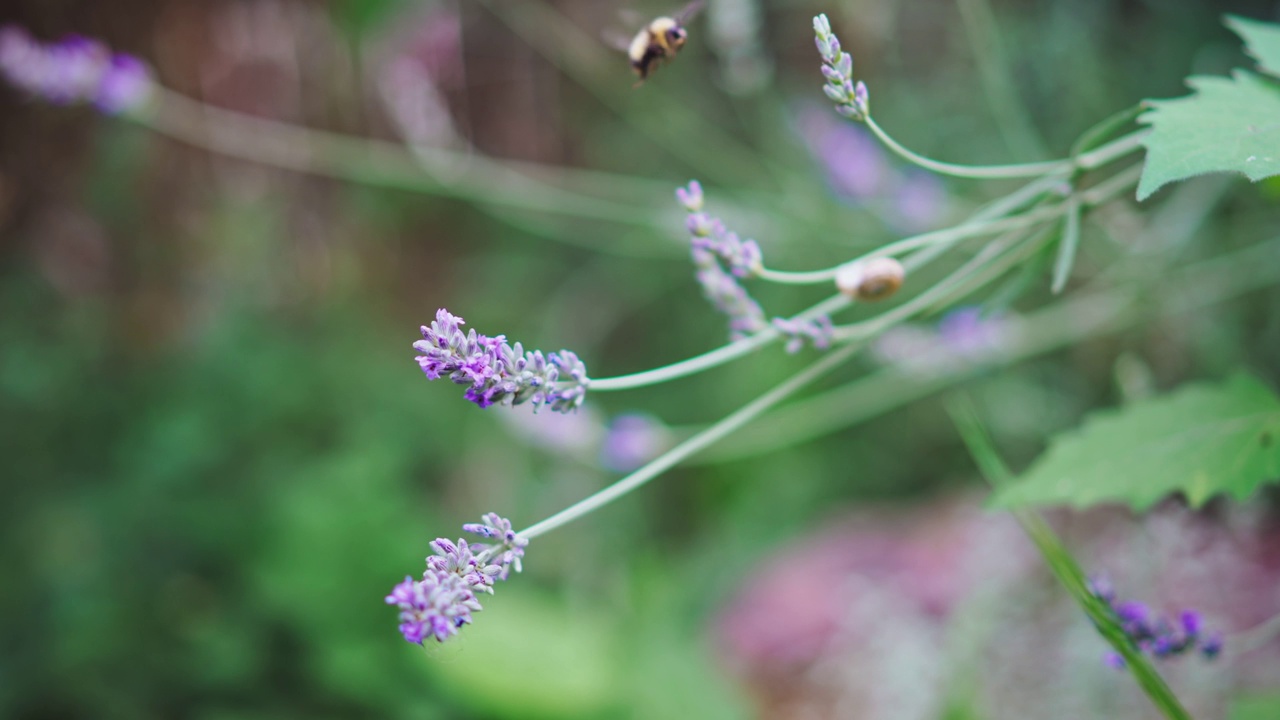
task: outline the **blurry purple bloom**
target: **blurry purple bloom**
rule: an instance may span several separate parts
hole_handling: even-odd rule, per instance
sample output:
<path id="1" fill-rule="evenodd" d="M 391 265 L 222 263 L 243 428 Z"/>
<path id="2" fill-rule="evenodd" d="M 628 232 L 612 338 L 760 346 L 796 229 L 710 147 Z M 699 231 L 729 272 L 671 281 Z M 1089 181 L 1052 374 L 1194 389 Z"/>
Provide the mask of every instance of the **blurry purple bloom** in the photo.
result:
<path id="1" fill-rule="evenodd" d="M 149 71 L 143 63 L 133 56 L 118 53 L 112 56 L 111 64 L 106 68 L 98 86 L 93 102 L 100 111 L 109 114 L 117 114 L 139 105 L 144 101 L 151 90 L 151 79 Z"/>
<path id="2" fill-rule="evenodd" d="M 946 347 L 959 355 L 976 355 L 1000 344 L 1004 334 L 1003 324 L 996 318 L 983 317 L 982 308 L 971 306 L 956 309 L 944 316 L 938 325 L 939 336 Z"/>
<path id="3" fill-rule="evenodd" d="M 1109 605 L 1116 599 L 1116 594 L 1113 586 L 1109 578 L 1103 575 L 1096 575 L 1088 579 L 1088 586 L 1089 592 Z"/>
<path id="4" fill-rule="evenodd" d="M 1089 586 L 1090 592 L 1105 603 L 1115 621 L 1119 624 L 1129 640 L 1135 648 L 1158 659 L 1175 657 L 1196 649 L 1206 658 L 1212 659 L 1221 651 L 1222 637 L 1218 633 L 1196 646 L 1200 639 L 1201 621 L 1199 613 L 1189 610 L 1182 612 L 1179 617 L 1179 628 L 1166 617 L 1154 615 L 1147 606 L 1139 602 L 1129 601 L 1115 605 L 1115 592 L 1105 578 L 1090 579 Z M 1103 659 L 1107 664 L 1118 669 L 1125 667 L 1123 660 L 1117 664 L 1110 653 Z"/>
<path id="5" fill-rule="evenodd" d="M 0 28 L 0 72 L 11 84 L 32 95 L 57 104 L 91 103 L 104 113 L 115 114 L 133 109 L 145 101 L 151 90 L 153 83 L 150 72 L 143 62 L 132 56 L 112 53 L 107 47 L 97 41 L 72 35 L 59 42 L 46 45 L 36 41 L 20 28 L 11 25 Z"/>
<path id="6" fill-rule="evenodd" d="M 1221 653 L 1224 645 L 1223 638 L 1220 633 L 1215 633 L 1200 644 L 1200 651 L 1206 659 L 1214 659 Z"/>
<path id="7" fill-rule="evenodd" d="M 423 339 L 415 342 L 414 347 L 420 354 L 416 358 L 429 381 L 446 377 L 458 384 L 470 385 L 464 397 L 484 408 L 494 404 L 517 405 L 530 401 L 536 408 L 544 404 L 550 405 L 553 411 L 567 412 L 582 405 L 588 382 L 585 366 L 575 354 L 566 350 L 545 355 L 540 351 L 525 352 L 521 344 L 507 345 L 504 336 L 489 337 L 472 330 L 465 334 L 460 330 L 465 321 L 441 308 L 432 324 L 421 328 Z"/>
<path id="8" fill-rule="evenodd" d="M 601 461 L 604 466 L 616 472 L 629 472 L 645 464 L 666 449 L 670 444 L 670 433 L 660 421 L 648 415 L 636 413 L 630 413 L 616 416 L 610 424 L 601 451 Z"/>
<path id="9" fill-rule="evenodd" d="M 696 213 L 701 211 L 704 199 L 702 187 L 697 180 L 691 180 L 687 188 L 682 187 L 676 189 L 675 194 L 678 201 L 691 213 Z"/>
<path id="10" fill-rule="evenodd" d="M 806 339 L 817 349 L 824 350 L 829 348 L 833 339 L 834 328 L 831 319 L 826 314 L 807 320 L 776 318 L 772 319 L 772 325 L 789 338 L 785 348 L 787 352 L 793 354 L 800 351 Z"/>
<path id="11" fill-rule="evenodd" d="M 814 107 L 803 109 L 798 121 L 799 131 L 812 154 L 824 167 L 828 181 L 836 193 L 855 199 L 873 198 L 886 184 L 890 170 L 885 156 L 877 142 L 863 128 L 845 123 Z"/>
<path id="12" fill-rule="evenodd" d="M 1103 655 L 1103 664 L 1118 670 L 1126 668 L 1126 664 L 1124 659 L 1120 654 L 1113 651 L 1109 651 Z"/>
<path id="13" fill-rule="evenodd" d="M 1181 613 L 1180 619 L 1184 632 L 1189 636 L 1198 636 L 1200 631 L 1201 621 L 1199 612 L 1188 610 Z"/>
<path id="14" fill-rule="evenodd" d="M 899 186 L 895 189 L 893 201 L 894 223 L 900 230 L 910 233 L 922 232 L 936 225 L 947 212 L 948 196 L 942 182 L 932 174 L 921 172 L 912 172 L 905 177 Z"/>

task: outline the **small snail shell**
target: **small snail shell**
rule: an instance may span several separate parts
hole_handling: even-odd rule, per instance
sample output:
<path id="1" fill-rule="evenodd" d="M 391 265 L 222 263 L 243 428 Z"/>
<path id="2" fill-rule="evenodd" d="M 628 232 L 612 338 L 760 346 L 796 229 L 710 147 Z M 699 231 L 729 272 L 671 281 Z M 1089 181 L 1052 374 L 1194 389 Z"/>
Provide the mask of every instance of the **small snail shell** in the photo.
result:
<path id="1" fill-rule="evenodd" d="M 851 298 L 864 301 L 875 301 L 887 298 L 895 293 L 903 284 L 905 277 L 905 270 L 898 260 L 888 257 L 879 257 L 847 264 L 837 270 L 835 281 L 838 290 Z"/>

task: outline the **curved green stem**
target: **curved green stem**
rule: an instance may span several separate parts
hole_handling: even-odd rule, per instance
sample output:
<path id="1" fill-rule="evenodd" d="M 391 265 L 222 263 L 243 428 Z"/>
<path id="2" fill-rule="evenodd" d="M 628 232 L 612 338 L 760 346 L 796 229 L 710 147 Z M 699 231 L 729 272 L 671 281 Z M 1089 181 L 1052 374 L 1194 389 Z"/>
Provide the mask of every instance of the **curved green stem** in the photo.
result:
<path id="1" fill-rule="evenodd" d="M 875 136 L 890 150 L 904 159 L 925 169 L 947 176 L 975 179 L 1002 179 L 1032 177 L 1055 173 L 1094 169 L 1117 159 L 1139 148 L 1149 131 L 1145 130 L 1134 132 L 1091 151 L 1069 159 L 1032 163 L 994 166 L 977 166 L 961 165 L 936 161 L 913 152 L 900 144 L 885 132 L 869 115 L 864 121 Z"/>
<path id="2" fill-rule="evenodd" d="M 750 353 L 778 339 L 782 334 L 771 326 L 741 340 L 733 342 L 704 354 L 669 365 L 628 375 L 588 380 L 588 388 L 593 391 L 609 391 L 629 389 L 659 383 L 694 374 L 726 363 Z M 843 295 L 835 295 L 797 315 L 797 319 L 808 319 L 837 311 L 853 302 Z"/>
<path id="3" fill-rule="evenodd" d="M 787 397 L 841 364 L 860 349 L 859 345 L 849 344 L 830 352 L 808 367 L 731 414 L 681 443 L 648 464 L 610 486 L 518 533 L 522 537 L 532 539 L 582 516 L 640 487 L 681 461 L 730 434 Z"/>
<path id="4" fill-rule="evenodd" d="M 936 161 L 913 152 L 900 144 L 890 136 L 868 115 L 865 119 L 865 123 L 872 132 L 887 148 L 907 161 L 925 169 L 944 175 L 955 177 L 975 179 L 1001 179 L 1034 177 L 1069 169 L 1071 165 L 1071 160 L 1064 160 L 1008 165 L 978 166 L 961 165 Z"/>

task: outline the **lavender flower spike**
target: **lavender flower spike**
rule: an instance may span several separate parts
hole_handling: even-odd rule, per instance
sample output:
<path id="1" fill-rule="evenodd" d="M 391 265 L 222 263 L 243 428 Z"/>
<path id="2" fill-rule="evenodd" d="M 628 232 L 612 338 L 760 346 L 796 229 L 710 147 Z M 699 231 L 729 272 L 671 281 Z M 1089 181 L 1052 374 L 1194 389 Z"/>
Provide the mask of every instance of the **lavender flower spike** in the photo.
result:
<path id="1" fill-rule="evenodd" d="M 746 278 L 758 274 L 763 267 L 762 251 L 754 240 L 743 240 L 734 232 L 727 230 L 722 221 L 702 212 L 704 197 L 701 185 L 695 179 L 686 187 L 676 189 L 677 200 L 690 212 L 685 225 L 690 233 L 691 256 L 697 270 L 696 277 L 707 299 L 719 310 L 729 316 L 731 337 L 736 340 L 769 327 L 763 311 L 737 279 Z"/>
<path id="2" fill-rule="evenodd" d="M 823 315 L 809 320 L 776 318 L 772 319 L 772 325 L 789 338 L 785 346 L 786 352 L 793 354 L 799 352 L 803 346 L 806 339 L 817 349 L 825 350 L 830 347 L 834 338 L 834 326 L 829 316 Z"/>
<path id="3" fill-rule="evenodd" d="M 427 567 L 421 580 L 416 581 L 409 577 L 394 587 L 384 600 L 387 604 L 399 606 L 400 633 L 409 643 L 420 644 L 430 637 L 440 643 L 456 634 L 462 626 L 472 622 L 472 613 L 483 610 L 477 598 L 477 592 L 492 593 L 495 580 L 506 580 L 509 566 L 520 571 L 520 560 L 528 541 L 513 532 L 509 521 L 492 512 L 484 516 L 482 525 L 464 525 L 465 530 L 498 539 L 499 543 L 470 545 L 465 540 L 451 541 L 445 538 L 438 538 L 430 544 L 435 554 L 427 558 Z"/>
<path id="4" fill-rule="evenodd" d="M 1167 659 L 1198 650 L 1207 659 L 1214 659 L 1222 650 L 1222 636 L 1216 633 L 1206 638 L 1201 634 L 1201 619 L 1199 613 L 1190 610 L 1182 612 L 1176 624 L 1166 617 L 1153 614 L 1144 604 L 1132 601 L 1115 604 L 1116 595 L 1109 581 L 1104 576 L 1090 579 L 1089 591 L 1104 604 L 1114 620 L 1118 623 L 1133 647 L 1158 659 Z M 1105 663 L 1118 669 L 1125 668 L 1125 663 L 1114 653 L 1109 653 L 1104 658 Z"/>
<path id="5" fill-rule="evenodd" d="M 852 76 L 852 57 L 842 50 L 838 39 L 831 30 L 830 23 L 824 13 L 814 17 L 815 42 L 824 63 L 821 71 L 828 82 L 823 89 L 828 98 L 835 102 L 837 113 L 856 121 L 864 121 L 869 113 L 869 93 L 864 83 L 860 80 L 855 82 Z"/>
<path id="6" fill-rule="evenodd" d="M 19 27 L 9 25 L 0 27 L 0 73 L 9 83 L 31 95 L 56 104 L 90 103 L 106 114 L 118 114 L 137 108 L 146 101 L 153 87 L 153 80 L 147 65 L 133 56 L 112 52 L 100 42 L 78 36 L 70 36 L 59 42 L 46 45 L 35 40 Z"/>
<path id="7" fill-rule="evenodd" d="M 525 351 L 520 343 L 510 346 L 503 336 L 488 337 L 473 330 L 462 332 L 463 320 L 441 307 L 432 324 L 421 328 L 423 339 L 414 343 L 419 365 L 429 380 L 447 377 L 455 383 L 469 386 L 464 397 L 483 408 L 496 404 L 512 406 L 532 402 L 535 408 L 547 403 L 556 412 L 568 412 L 582 405 L 589 381 L 584 363 L 572 352 L 565 350 L 544 355 L 541 351 Z"/>

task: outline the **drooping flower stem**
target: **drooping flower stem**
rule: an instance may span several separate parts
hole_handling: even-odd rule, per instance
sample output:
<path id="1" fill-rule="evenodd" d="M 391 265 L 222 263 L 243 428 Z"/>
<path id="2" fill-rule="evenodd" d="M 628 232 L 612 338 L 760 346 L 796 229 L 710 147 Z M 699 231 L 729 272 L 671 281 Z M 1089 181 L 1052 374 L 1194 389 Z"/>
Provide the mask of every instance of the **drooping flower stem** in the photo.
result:
<path id="1" fill-rule="evenodd" d="M 593 511 L 640 487 L 683 460 L 732 433 L 776 404 L 841 364 L 862 348 L 859 344 L 847 344 L 830 352 L 808 367 L 746 405 L 681 443 L 643 467 L 601 491 L 518 533 L 521 538 L 532 539 Z"/>

